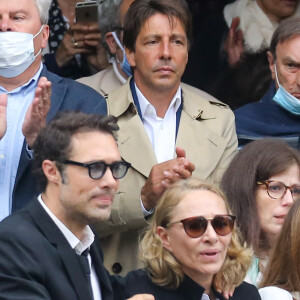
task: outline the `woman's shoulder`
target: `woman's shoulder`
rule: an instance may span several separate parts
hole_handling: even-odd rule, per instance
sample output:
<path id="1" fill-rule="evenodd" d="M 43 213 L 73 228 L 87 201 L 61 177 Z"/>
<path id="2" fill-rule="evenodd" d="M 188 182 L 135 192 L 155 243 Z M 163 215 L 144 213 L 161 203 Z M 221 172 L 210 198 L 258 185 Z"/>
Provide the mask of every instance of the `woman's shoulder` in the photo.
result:
<path id="1" fill-rule="evenodd" d="M 154 284 L 151 280 L 147 272 L 143 269 L 138 269 L 140 270 L 135 270 L 128 273 L 123 279 L 124 285 L 126 290 L 134 294 L 135 293 L 140 293 L 151 292 L 155 290 L 160 288 Z"/>
<path id="2" fill-rule="evenodd" d="M 229 298 L 233 300 L 235 299 L 254 300 L 258 299 L 257 300 L 261 299 L 257 289 L 253 284 L 248 283 L 244 281 L 244 282 L 235 289 L 234 293 L 232 298 Z"/>
<path id="3" fill-rule="evenodd" d="M 281 288 L 273 286 L 269 286 L 267 287 L 266 287 L 259 289 L 259 292 L 262 300 L 293 300 L 293 298 L 291 294 L 287 291 Z"/>

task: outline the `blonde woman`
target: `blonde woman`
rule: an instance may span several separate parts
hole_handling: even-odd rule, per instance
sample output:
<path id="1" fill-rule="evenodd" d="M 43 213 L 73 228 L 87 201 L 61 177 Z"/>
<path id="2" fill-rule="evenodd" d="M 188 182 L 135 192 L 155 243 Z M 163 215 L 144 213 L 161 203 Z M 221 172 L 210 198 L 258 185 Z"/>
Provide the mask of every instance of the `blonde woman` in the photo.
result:
<path id="1" fill-rule="evenodd" d="M 141 242 L 141 248 L 142 258 L 145 264 L 145 270 L 139 270 L 131 272 L 123 279 L 124 293 L 125 298 L 138 293 L 144 293 L 153 294 L 156 300 L 161 299 L 183 300 L 202 299 L 218 300 L 225 299 L 217 290 L 221 290 L 228 286 L 237 286 L 231 299 L 238 299 L 251 300 L 260 299 L 257 289 L 253 286 L 242 282 L 251 261 L 251 256 L 248 250 L 239 245 L 237 232 L 234 225 L 235 217 L 231 215 L 225 197 L 219 189 L 198 179 L 193 178 L 175 183 L 164 193 L 157 206 L 153 217 L 153 221 Z"/>

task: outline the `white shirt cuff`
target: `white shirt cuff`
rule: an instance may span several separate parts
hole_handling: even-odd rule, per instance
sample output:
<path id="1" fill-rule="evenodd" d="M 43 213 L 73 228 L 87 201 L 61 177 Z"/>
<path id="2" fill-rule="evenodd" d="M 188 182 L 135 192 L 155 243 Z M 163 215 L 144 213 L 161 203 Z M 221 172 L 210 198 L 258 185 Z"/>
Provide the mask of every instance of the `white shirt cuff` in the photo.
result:
<path id="1" fill-rule="evenodd" d="M 154 212 L 154 208 L 149 211 L 145 209 L 144 205 L 143 204 L 141 196 L 140 198 L 141 206 L 144 217 L 147 217 L 153 214 Z"/>

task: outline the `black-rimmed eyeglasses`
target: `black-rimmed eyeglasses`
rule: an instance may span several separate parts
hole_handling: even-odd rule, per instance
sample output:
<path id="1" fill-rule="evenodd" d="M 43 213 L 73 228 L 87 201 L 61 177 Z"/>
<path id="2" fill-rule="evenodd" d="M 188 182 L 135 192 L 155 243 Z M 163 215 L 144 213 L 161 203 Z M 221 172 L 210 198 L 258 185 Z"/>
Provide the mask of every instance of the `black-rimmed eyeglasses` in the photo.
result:
<path id="1" fill-rule="evenodd" d="M 105 173 L 107 169 L 107 167 L 109 167 L 111 171 L 114 178 L 116 179 L 120 179 L 124 177 L 131 166 L 131 164 L 125 161 L 118 161 L 114 162 L 111 164 L 107 164 L 106 162 L 102 161 L 98 161 L 90 163 L 82 163 L 70 160 L 65 160 L 60 163 L 67 164 L 88 168 L 88 170 L 90 178 L 94 179 L 98 179 L 102 178 Z"/>
<path id="2" fill-rule="evenodd" d="M 283 198 L 286 193 L 287 190 L 289 189 L 291 193 L 293 200 L 295 201 L 300 199 L 300 185 L 297 185 L 287 186 L 283 183 L 279 181 L 267 180 L 266 180 L 262 182 L 257 182 L 258 185 L 265 185 L 267 189 L 267 192 L 270 197 L 274 199 L 279 199 Z"/>

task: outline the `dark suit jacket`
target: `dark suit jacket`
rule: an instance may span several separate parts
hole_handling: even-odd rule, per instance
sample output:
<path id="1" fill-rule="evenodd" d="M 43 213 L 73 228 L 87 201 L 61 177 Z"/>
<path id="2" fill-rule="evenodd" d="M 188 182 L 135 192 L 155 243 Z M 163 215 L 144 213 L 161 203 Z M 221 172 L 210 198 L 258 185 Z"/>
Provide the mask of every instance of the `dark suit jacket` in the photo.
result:
<path id="1" fill-rule="evenodd" d="M 0 299 L 45 300 L 92 300 L 84 276 L 78 257 L 62 233 L 35 198 L 25 209 L 19 211 L 8 217 L 0 223 Z M 110 300 L 114 299 L 112 286 L 110 282 L 110 278 L 102 263 L 103 259 L 101 249 L 95 238 L 90 251 L 92 259 L 100 284 L 103 300 Z"/>
<path id="2" fill-rule="evenodd" d="M 141 293 L 148 293 L 154 295 L 155 300 L 166 300 L 170 299 L 175 300 L 200 300 L 205 290 L 202 286 L 199 285 L 187 276 L 184 279 L 184 280 L 177 290 L 173 290 L 167 289 L 153 284 L 147 274 L 144 270 L 140 269 L 135 271 L 130 272 L 126 277 L 119 279 L 122 284 L 122 295 L 119 295 L 119 299 L 126 299 L 136 294 Z M 257 300 L 261 299 L 261 298 L 256 287 L 245 282 L 236 288 L 233 297 L 230 298 L 230 300 Z M 226 299 L 220 294 L 216 292 L 216 296 L 222 300 Z"/>
<path id="3" fill-rule="evenodd" d="M 107 108 L 105 99 L 98 93 L 92 89 L 73 80 L 60 77 L 50 72 L 44 67 L 41 73 L 41 77 L 43 76 L 47 77 L 52 84 L 51 106 L 47 118 L 48 123 L 59 111 L 67 110 L 80 111 L 87 113 L 95 113 L 105 115 L 107 114 Z M 35 198 L 40 192 L 36 185 L 36 180 L 32 173 L 32 161 L 29 161 L 25 146 L 26 146 L 25 141 L 22 150 L 14 188 L 13 192 L 12 211 L 14 211 L 24 207 L 29 201 L 31 199 Z"/>

